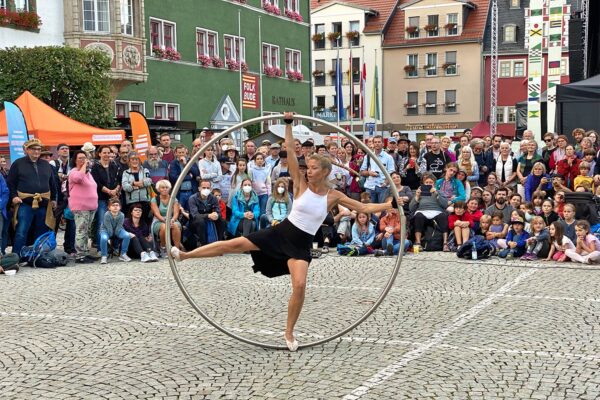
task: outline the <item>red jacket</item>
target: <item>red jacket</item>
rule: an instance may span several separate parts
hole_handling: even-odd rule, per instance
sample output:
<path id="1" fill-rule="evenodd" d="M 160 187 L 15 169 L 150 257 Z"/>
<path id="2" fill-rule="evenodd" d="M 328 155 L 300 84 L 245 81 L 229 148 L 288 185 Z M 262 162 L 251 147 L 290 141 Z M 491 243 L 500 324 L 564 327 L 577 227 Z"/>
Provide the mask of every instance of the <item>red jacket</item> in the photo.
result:
<path id="1" fill-rule="evenodd" d="M 219 205 L 222 218 L 225 222 L 227 220 L 226 211 L 226 204 L 223 200 L 219 200 Z"/>
<path id="2" fill-rule="evenodd" d="M 483 215 L 483 212 L 480 210 L 476 210 L 475 213 L 471 213 L 468 211 L 465 212 L 465 215 L 469 215 L 470 216 L 473 223 L 478 223 Z"/>
<path id="3" fill-rule="evenodd" d="M 448 220 L 449 225 L 449 229 L 454 229 L 455 225 L 455 222 L 460 221 L 469 221 L 469 225 L 472 229 L 474 227 L 474 223 L 471 215 L 466 212 L 463 215 L 459 216 L 453 213 L 454 214 L 449 215 Z"/>
<path id="4" fill-rule="evenodd" d="M 575 178 L 579 175 L 579 167 L 582 160 L 576 158 L 572 159 L 571 165 L 569 165 L 569 158 L 564 158 L 557 163 L 556 172 L 561 175 L 565 176 L 565 186 L 569 187 L 572 191 L 574 188 L 574 182 Z"/>

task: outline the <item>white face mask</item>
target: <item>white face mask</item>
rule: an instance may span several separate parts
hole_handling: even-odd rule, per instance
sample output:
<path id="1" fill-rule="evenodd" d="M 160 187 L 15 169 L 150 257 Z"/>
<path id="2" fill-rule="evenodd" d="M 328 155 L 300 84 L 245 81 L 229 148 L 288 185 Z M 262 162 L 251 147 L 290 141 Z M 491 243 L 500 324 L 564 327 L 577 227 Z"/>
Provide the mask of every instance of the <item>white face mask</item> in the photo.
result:
<path id="1" fill-rule="evenodd" d="M 243 188 L 244 193 L 250 193 L 252 190 L 252 186 L 248 185 L 244 185 Z"/>
<path id="2" fill-rule="evenodd" d="M 202 196 L 207 197 L 211 192 L 211 190 L 209 189 L 201 189 L 201 192 L 200 192 Z"/>
<path id="3" fill-rule="evenodd" d="M 279 187 L 278 186 L 277 191 L 279 194 L 283 194 L 285 192 L 285 188 L 281 187 Z"/>

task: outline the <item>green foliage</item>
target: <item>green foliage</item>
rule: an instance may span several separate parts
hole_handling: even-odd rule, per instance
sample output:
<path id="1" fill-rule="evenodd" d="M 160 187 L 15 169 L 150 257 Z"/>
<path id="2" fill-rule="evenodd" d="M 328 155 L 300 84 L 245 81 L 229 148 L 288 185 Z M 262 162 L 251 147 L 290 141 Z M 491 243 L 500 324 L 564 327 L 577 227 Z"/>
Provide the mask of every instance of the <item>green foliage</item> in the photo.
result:
<path id="1" fill-rule="evenodd" d="M 92 51 L 68 47 L 50 47 L 18 48 L 0 49 L 0 100 L 13 101 L 26 90 L 60 112 L 78 121 L 99 127 L 114 127 L 111 96 L 110 61 L 104 53 L 96 50 Z"/>
<path id="2" fill-rule="evenodd" d="M 244 129 L 246 129 L 248 133 L 248 138 L 251 139 L 261 134 L 261 125 L 260 123 L 256 123 L 248 126 Z"/>

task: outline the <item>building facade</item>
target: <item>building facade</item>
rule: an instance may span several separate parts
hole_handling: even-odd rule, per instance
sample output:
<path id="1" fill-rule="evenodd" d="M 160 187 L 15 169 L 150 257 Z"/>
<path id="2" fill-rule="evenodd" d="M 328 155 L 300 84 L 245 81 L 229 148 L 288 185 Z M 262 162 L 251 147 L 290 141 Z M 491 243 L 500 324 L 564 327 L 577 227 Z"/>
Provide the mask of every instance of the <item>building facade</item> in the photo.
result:
<path id="1" fill-rule="evenodd" d="M 0 48 L 14 47 L 28 47 L 53 45 L 60 46 L 64 44 L 64 25 L 63 0 L 48 0 L 44 1 L 22 0 L 16 1 L 0 0 L 0 44 Z M 5 17 L 7 14 L 14 15 L 27 15 L 27 24 L 17 23 Z"/>
<path id="2" fill-rule="evenodd" d="M 482 53 L 484 32 L 489 10 L 489 0 L 460 1 L 424 0 L 401 1 L 399 9 L 393 18 L 383 44 L 383 75 L 384 79 L 383 106 L 384 123 L 394 129 L 413 134 L 432 132 L 449 135 L 454 135 L 474 126 L 481 120 L 482 113 L 483 71 Z"/>
<path id="3" fill-rule="evenodd" d="M 177 120 L 194 121 L 198 127 L 221 129 L 240 120 L 287 111 L 310 115 L 310 30 L 308 22 L 309 12 L 309 0 L 249 0 L 245 1 L 219 0 L 204 1 L 184 0 L 173 2 L 145 0 L 145 48 L 148 77 L 145 83 L 127 87 L 118 94 L 115 104 L 115 117 L 126 117 L 131 110 L 141 111 L 149 118 L 157 120 Z"/>
<path id="4" fill-rule="evenodd" d="M 356 134 L 362 134 L 366 123 L 382 126 L 381 111 L 378 118 L 376 113 L 371 116 L 371 106 L 374 101 L 374 93 L 378 93 L 377 101 L 381 110 L 383 88 L 381 74 L 383 56 L 382 49 L 383 36 L 392 15 L 395 11 L 399 0 L 377 0 L 371 1 L 361 0 L 333 1 L 311 0 L 311 23 L 313 59 L 312 71 L 313 93 L 313 112 L 316 117 L 333 122 L 337 121 L 336 76 L 338 57 L 342 72 L 342 92 L 345 115 L 340 124 Z M 361 97 L 361 75 L 365 68 L 364 99 Z M 374 89 L 374 72 L 377 65 L 379 76 L 376 92 Z"/>
<path id="5" fill-rule="evenodd" d="M 526 11 L 529 6 L 529 0 L 504 0 L 498 2 L 498 85 L 496 118 L 497 124 L 497 132 L 503 135 L 513 137 L 516 133 L 517 103 L 527 101 L 527 84 L 528 50 L 526 40 Z M 490 41 L 486 39 L 484 51 L 485 71 L 484 100 L 484 118 L 487 122 L 490 118 Z M 564 30 L 566 34 L 563 39 L 563 49 L 561 61 L 561 83 L 569 83 L 568 25 L 569 15 L 568 12 L 563 19 Z M 546 92 L 547 82 L 547 46 L 543 46 L 543 61 L 542 92 Z M 578 7 L 579 2 L 575 0 L 565 0 L 570 7 Z M 547 34 L 547 23 L 543 31 Z M 542 126 L 546 126 L 545 119 Z"/>

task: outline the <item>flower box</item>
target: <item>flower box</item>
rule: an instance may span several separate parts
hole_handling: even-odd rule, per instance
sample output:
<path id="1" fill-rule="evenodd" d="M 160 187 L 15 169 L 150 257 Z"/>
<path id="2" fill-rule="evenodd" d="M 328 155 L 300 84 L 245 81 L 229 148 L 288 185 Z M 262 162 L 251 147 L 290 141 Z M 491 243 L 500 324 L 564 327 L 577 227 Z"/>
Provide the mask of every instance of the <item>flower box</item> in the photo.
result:
<path id="1" fill-rule="evenodd" d="M 429 32 L 433 32 L 438 30 L 438 26 L 434 24 L 428 24 L 424 26 L 424 29 Z"/>
<path id="2" fill-rule="evenodd" d="M 234 59 L 228 58 L 225 62 L 226 65 L 228 70 L 232 71 L 236 71 L 239 70 L 240 66 L 238 62 Z"/>
<path id="3" fill-rule="evenodd" d="M 206 55 L 203 54 L 198 57 L 198 62 L 201 66 L 206 68 L 212 65 L 212 60 L 210 56 Z"/>
<path id="4" fill-rule="evenodd" d="M 404 70 L 406 72 L 412 72 L 416 70 L 416 66 L 412 65 L 408 64 L 410 65 L 405 65 Z"/>
<path id="5" fill-rule="evenodd" d="M 431 69 L 435 67 L 432 65 L 424 65 L 423 68 L 425 70 Z"/>
<path id="6" fill-rule="evenodd" d="M 447 107 L 456 107 L 456 103 L 454 102 L 446 102 L 445 105 Z"/>
<path id="7" fill-rule="evenodd" d="M 434 104 L 425 103 L 425 108 L 434 108 L 438 105 Z"/>
<path id="8" fill-rule="evenodd" d="M 36 31 L 42 25 L 42 21 L 37 13 L 33 11 L 10 11 L 6 9 L 0 9 L 0 26 L 13 27 L 17 29 L 31 30 Z"/>
<path id="9" fill-rule="evenodd" d="M 449 30 L 452 29 L 456 28 L 457 26 L 457 24 L 455 23 L 446 23 L 448 24 L 444 25 L 444 28 Z"/>
<path id="10" fill-rule="evenodd" d="M 408 109 L 413 109 L 417 108 L 417 105 L 416 104 L 406 103 L 405 102 L 404 107 Z"/>
<path id="11" fill-rule="evenodd" d="M 327 34 L 327 38 L 331 41 L 336 41 L 341 37 L 341 33 L 339 32 L 331 32 Z"/>
<path id="12" fill-rule="evenodd" d="M 324 38 L 324 34 L 322 33 L 316 33 L 311 36 L 312 41 L 317 42 L 322 41 Z"/>
<path id="13" fill-rule="evenodd" d="M 360 35 L 358 31 L 349 31 L 345 34 L 348 40 L 353 40 L 359 37 L 359 35 Z"/>
<path id="14" fill-rule="evenodd" d="M 278 16 L 281 15 L 281 11 L 280 10 L 276 5 L 272 4 L 271 3 L 270 1 L 266 0 L 264 0 L 263 3 L 263 9 L 269 13 L 271 14 L 278 15 Z"/>
<path id="15" fill-rule="evenodd" d="M 159 46 L 153 46 L 152 49 L 152 53 L 154 57 L 165 60 L 174 61 L 178 61 L 182 58 L 181 57 L 180 53 L 176 50 L 170 47 L 164 48 L 164 49 Z"/>
<path id="16" fill-rule="evenodd" d="M 444 69 L 448 69 L 447 68 L 456 66 L 456 63 L 446 63 L 442 65 L 443 70 Z"/>
<path id="17" fill-rule="evenodd" d="M 313 109 L 314 112 L 320 112 L 324 110 L 324 107 L 318 106 L 314 106 Z"/>
<path id="18" fill-rule="evenodd" d="M 224 63 L 222 59 L 216 56 L 212 56 L 211 59 L 213 66 L 217 68 L 222 68 L 224 65 Z"/>
<path id="19" fill-rule="evenodd" d="M 269 66 L 264 66 L 263 71 L 266 76 L 271 77 L 281 77 L 283 73 L 283 72 L 279 67 Z"/>
<path id="20" fill-rule="evenodd" d="M 331 77 L 335 77 L 336 75 L 336 70 L 329 70 L 328 73 Z"/>
<path id="21" fill-rule="evenodd" d="M 303 79 L 303 74 L 300 72 L 295 71 L 291 70 L 287 70 L 286 73 L 287 76 L 289 80 L 294 81 L 302 81 Z"/>
<path id="22" fill-rule="evenodd" d="M 240 63 L 240 67 L 242 71 L 243 72 L 248 72 L 249 68 L 247 63 L 243 61 Z"/>
<path id="23" fill-rule="evenodd" d="M 303 22 L 303 18 L 301 14 L 297 12 L 292 10 L 287 9 L 286 8 L 285 13 L 286 16 L 294 21 L 299 22 Z"/>
<path id="24" fill-rule="evenodd" d="M 419 28 L 416 26 L 407 26 L 405 30 L 406 30 L 407 33 L 411 34 L 417 32 Z"/>
<path id="25" fill-rule="evenodd" d="M 319 77 L 324 76 L 324 72 L 320 70 L 315 70 L 312 72 L 312 76 L 315 77 Z"/>

